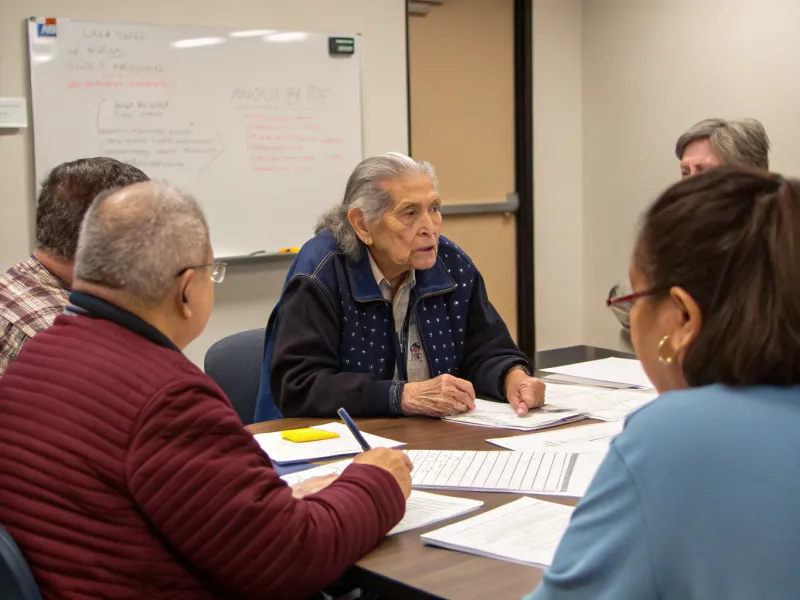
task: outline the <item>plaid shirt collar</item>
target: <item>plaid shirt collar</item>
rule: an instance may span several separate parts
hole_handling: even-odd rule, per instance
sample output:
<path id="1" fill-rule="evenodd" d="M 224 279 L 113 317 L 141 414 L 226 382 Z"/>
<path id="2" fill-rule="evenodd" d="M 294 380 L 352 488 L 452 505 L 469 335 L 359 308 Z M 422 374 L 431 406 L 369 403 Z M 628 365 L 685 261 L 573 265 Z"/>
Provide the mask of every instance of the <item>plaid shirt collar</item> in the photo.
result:
<path id="1" fill-rule="evenodd" d="M 58 314 L 62 312 L 68 301 L 68 286 L 44 267 L 35 257 L 31 257 L 19 263 L 0 276 L 0 318 L 4 319 L 31 337 L 37 332 L 49 326 Z"/>

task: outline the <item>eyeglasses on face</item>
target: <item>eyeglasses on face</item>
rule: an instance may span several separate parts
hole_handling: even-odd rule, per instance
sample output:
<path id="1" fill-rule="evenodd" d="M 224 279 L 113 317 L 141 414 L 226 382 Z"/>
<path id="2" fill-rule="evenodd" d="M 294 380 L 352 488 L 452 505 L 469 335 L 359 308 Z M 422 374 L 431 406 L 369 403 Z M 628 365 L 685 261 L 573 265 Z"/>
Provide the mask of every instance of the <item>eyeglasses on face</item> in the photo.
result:
<path id="1" fill-rule="evenodd" d="M 659 287 L 653 288 L 620 296 L 615 296 L 619 289 L 619 286 L 614 286 L 610 291 L 607 299 L 606 300 L 606 306 L 610 308 L 627 306 L 629 308 L 637 299 L 658 294 L 670 288 Z"/>
<path id="2" fill-rule="evenodd" d="M 227 263 L 219 262 L 183 267 L 175 276 L 178 277 L 182 275 L 189 270 L 205 268 L 211 268 L 211 280 L 215 283 L 222 283 L 226 273 Z"/>

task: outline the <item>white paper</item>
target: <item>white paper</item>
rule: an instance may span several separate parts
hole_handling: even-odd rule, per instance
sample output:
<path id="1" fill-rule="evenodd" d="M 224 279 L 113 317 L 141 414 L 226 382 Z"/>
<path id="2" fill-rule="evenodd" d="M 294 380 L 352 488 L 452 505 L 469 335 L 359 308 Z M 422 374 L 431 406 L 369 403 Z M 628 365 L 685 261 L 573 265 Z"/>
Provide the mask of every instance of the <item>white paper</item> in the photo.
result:
<path id="1" fill-rule="evenodd" d="M 604 457 L 602 453 L 569 454 L 561 452 L 454 451 L 430 450 L 407 450 L 414 466 L 412 473 L 412 486 L 417 489 L 501 492 L 580 497 L 584 494 Z"/>
<path id="2" fill-rule="evenodd" d="M 547 567 L 551 565 L 558 545 L 568 526 L 573 507 L 553 503 L 531 498 L 522 498 L 508 504 L 422 535 L 421 538 L 425 543 L 479 555 L 531 566 Z"/>
<path id="3" fill-rule="evenodd" d="M 606 389 L 564 384 L 549 383 L 546 388 L 545 399 L 547 406 L 564 410 L 580 411 L 585 413 L 587 417 L 604 421 L 613 421 L 624 420 L 630 413 L 647 404 L 657 398 L 658 393 L 642 390 L 620 389 Z"/>
<path id="4" fill-rule="evenodd" d="M 484 505 L 483 501 L 461 498 L 430 493 L 417 490 L 413 490 L 406 502 L 406 512 L 403 518 L 387 535 L 393 535 L 429 525 L 436 522 L 456 517 L 477 509 Z"/>
<path id="5" fill-rule="evenodd" d="M 645 373 L 639 361 L 634 359 L 624 359 L 616 357 L 551 368 L 543 369 L 543 371 L 603 382 L 621 383 L 634 387 L 639 387 L 645 389 L 652 389 L 653 385 Z"/>
<path id="6" fill-rule="evenodd" d="M 283 439 L 280 432 L 257 434 L 254 437 L 261 447 L 273 461 L 279 464 L 287 464 L 352 455 L 363 452 L 361 447 L 347 428 L 343 423 L 332 422 L 314 427 L 315 428 L 339 434 L 340 438 L 298 443 Z M 404 443 L 362 432 L 365 439 L 373 448 L 378 447 L 394 448 L 404 445 Z"/>
<path id="7" fill-rule="evenodd" d="M 611 440 L 623 430 L 624 421 L 613 421 L 605 423 L 586 425 L 512 437 L 488 439 L 485 441 L 515 451 L 556 451 L 572 453 L 592 452 L 607 453 Z"/>
<path id="8" fill-rule="evenodd" d="M 27 105 L 25 97 L 0 97 L 0 128 L 24 128 L 28 126 L 27 121 Z"/>
<path id="9" fill-rule="evenodd" d="M 484 503 L 479 500 L 466 499 L 413 490 L 406 502 L 406 511 L 403 519 L 386 535 L 393 535 L 429 525 L 436 522 L 456 517 L 481 507 Z M 284 476 L 282 479 L 290 485 L 294 485 L 312 477 L 334 474 L 341 474 L 348 465 L 352 463 L 352 460 L 344 460 Z"/>
<path id="10" fill-rule="evenodd" d="M 345 459 L 304 470 L 288 474 L 281 477 L 285 482 L 291 486 L 295 485 L 312 477 L 323 476 L 334 474 L 339 475 L 343 472 L 345 468 L 353 462 L 352 459 Z"/>
<path id="11" fill-rule="evenodd" d="M 543 409 L 532 410 L 521 418 L 510 404 L 490 401 L 481 399 L 475 399 L 475 408 L 469 412 L 443 418 L 445 420 L 472 425 L 528 431 L 538 430 L 584 419 L 585 415 L 580 412 L 560 410 L 556 407 L 546 405 Z"/>

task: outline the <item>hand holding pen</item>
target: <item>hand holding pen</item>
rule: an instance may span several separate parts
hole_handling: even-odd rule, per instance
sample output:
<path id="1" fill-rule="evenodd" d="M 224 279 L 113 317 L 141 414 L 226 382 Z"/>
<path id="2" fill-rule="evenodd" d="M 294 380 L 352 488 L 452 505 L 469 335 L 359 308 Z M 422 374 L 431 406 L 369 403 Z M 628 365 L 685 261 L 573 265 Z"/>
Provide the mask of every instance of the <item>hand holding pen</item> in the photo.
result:
<path id="1" fill-rule="evenodd" d="M 337 412 L 364 451 L 354 458 L 354 463 L 371 465 L 379 467 L 389 472 L 396 480 L 406 500 L 411 493 L 411 478 L 410 474 L 413 466 L 405 452 L 398 450 L 383 448 L 372 449 L 344 408 L 340 408 Z"/>

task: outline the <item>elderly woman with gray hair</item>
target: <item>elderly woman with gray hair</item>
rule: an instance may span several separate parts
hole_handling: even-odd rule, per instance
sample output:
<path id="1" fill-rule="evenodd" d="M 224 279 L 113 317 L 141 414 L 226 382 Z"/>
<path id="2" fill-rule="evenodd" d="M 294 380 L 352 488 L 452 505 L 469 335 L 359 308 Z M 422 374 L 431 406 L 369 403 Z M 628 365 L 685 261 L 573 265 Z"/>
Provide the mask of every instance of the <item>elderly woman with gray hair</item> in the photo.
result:
<path id="1" fill-rule="evenodd" d="M 438 184 L 432 165 L 397 153 L 388 153 L 362 160 L 349 178 L 341 204 L 323 216 L 312 239 L 301 250 L 288 275 L 282 296 L 269 321 L 259 396 L 255 416 L 256 422 L 284 416 L 331 417 L 342 406 L 353 416 L 370 417 L 414 414 L 441 417 L 470 410 L 477 396 L 510 403 L 520 416 L 543 403 L 544 384 L 531 376 L 534 367 L 514 343 L 504 322 L 488 300 L 482 277 L 466 253 L 439 233 L 442 220 Z"/>
<path id="2" fill-rule="evenodd" d="M 685 179 L 721 165 L 736 165 L 768 170 L 770 143 L 764 126 L 756 119 L 727 120 L 718 118 L 712 118 L 699 121 L 684 132 L 678 139 L 675 146 L 675 154 L 680 162 L 681 179 Z M 630 315 L 631 305 L 627 285 L 615 285 L 609 292 L 607 303 L 620 323 L 623 327 L 623 340 L 629 345 Z"/>

